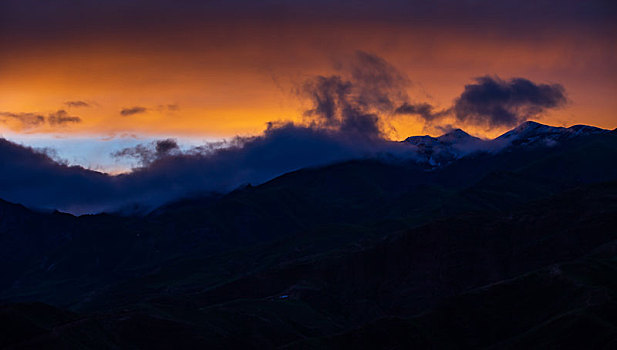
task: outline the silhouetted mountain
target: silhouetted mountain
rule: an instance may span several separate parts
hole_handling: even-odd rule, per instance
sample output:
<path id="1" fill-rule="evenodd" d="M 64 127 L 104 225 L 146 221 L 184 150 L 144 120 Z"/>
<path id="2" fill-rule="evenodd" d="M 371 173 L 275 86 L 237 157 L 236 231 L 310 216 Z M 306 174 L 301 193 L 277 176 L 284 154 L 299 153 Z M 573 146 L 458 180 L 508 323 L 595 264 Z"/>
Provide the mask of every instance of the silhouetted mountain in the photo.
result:
<path id="1" fill-rule="evenodd" d="M 539 347 L 576 344 L 612 347 L 617 339 L 617 320 L 614 316 L 617 277 L 613 259 L 617 237 L 617 133 L 584 126 L 556 128 L 528 122 L 494 140 L 480 140 L 458 130 L 437 138 L 411 138 L 407 142 L 445 157 L 432 164 L 410 160 L 359 160 L 291 172 L 258 186 L 246 186 L 226 194 L 191 198 L 170 203 L 144 216 L 91 215 L 78 217 L 59 213 L 38 213 L 12 203 L 0 202 L 0 245 L 3 256 L 0 298 L 4 303 L 0 313 L 0 346 L 27 347 L 143 348 L 172 347 L 402 348 Z M 463 149 L 465 143 L 483 147 Z"/>
<path id="2" fill-rule="evenodd" d="M 569 128 L 547 126 L 536 122 L 527 121 L 516 128 L 498 137 L 495 141 L 505 142 L 509 145 L 524 145 L 539 144 L 548 146 L 552 146 L 556 142 L 581 136 L 599 134 L 604 134 L 610 131 L 598 128 L 584 125 L 576 125 Z"/>

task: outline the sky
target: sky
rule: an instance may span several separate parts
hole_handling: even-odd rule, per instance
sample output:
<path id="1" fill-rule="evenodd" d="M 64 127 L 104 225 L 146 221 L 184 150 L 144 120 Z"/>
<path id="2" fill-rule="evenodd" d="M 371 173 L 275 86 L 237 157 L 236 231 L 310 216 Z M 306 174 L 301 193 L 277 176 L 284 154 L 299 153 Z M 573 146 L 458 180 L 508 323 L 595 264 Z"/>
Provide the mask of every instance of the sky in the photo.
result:
<path id="1" fill-rule="evenodd" d="M 276 129 L 287 126 L 333 132 L 370 136 L 389 141 L 402 140 L 412 135 L 439 135 L 456 127 L 483 138 L 494 138 L 528 119 L 556 126 L 586 124 L 608 129 L 617 128 L 617 3 L 601 0 L 580 1 L 388 0 L 376 1 L 274 0 L 257 2 L 245 0 L 209 1 L 187 0 L 4 0 L 0 2 L 0 136 L 13 143 L 41 152 L 56 162 L 112 174 L 124 173 L 150 165 L 160 149 L 173 144 L 173 154 L 240 144 L 255 137 L 271 137 Z"/>
<path id="2" fill-rule="evenodd" d="M 61 149 L 69 162 L 86 155 L 68 153 L 67 138 L 85 141 L 106 139 L 110 145 L 131 143 L 125 139 L 148 140 L 159 137 L 187 138 L 208 140 L 260 134 L 268 121 L 301 120 L 307 103 L 296 93 L 298 85 L 310 76 L 331 74 L 357 50 L 377 55 L 404 73 L 411 83 L 407 87 L 411 100 L 447 108 L 475 77 L 492 75 L 507 79 L 519 76 L 540 83 L 558 83 L 565 87 L 569 103 L 535 118 L 552 125 L 588 124 L 608 128 L 616 127 L 617 57 L 617 9 L 612 1 L 338 1 L 196 1 L 85 0 L 81 1 L 4 0 L 0 5 L 0 112 L 4 114 L 0 127 L 3 136 L 24 144 L 39 145 L 44 138 Z M 439 130 L 414 117 L 392 118 L 388 137 L 399 140 L 415 134 L 439 134 Z M 35 123 L 7 115 L 51 115 L 60 112 L 66 118 L 60 123 Z M 478 136 L 495 136 L 508 128 L 460 124 Z M 110 167 L 109 159 L 99 158 Z"/>

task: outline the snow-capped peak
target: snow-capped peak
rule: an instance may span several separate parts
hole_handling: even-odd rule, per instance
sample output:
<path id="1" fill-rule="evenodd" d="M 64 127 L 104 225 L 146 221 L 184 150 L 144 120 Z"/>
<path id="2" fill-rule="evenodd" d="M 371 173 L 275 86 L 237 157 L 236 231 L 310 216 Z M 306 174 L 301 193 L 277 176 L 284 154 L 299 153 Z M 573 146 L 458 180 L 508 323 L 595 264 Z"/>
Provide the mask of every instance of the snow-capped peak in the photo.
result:
<path id="1" fill-rule="evenodd" d="M 456 129 L 436 138 L 438 140 L 443 143 L 449 143 L 451 144 L 461 142 L 466 142 L 472 140 L 479 140 L 479 139 L 470 135 L 464 131 L 460 129 Z"/>
<path id="2" fill-rule="evenodd" d="M 538 141 L 548 145 L 552 145 L 561 140 L 577 136 L 607 132 L 607 130 L 585 125 L 576 125 L 568 128 L 562 127 L 554 127 L 531 121 L 526 121 L 514 129 L 496 138 L 495 141 L 500 142 L 505 142 L 509 145 L 536 144 Z"/>
<path id="3" fill-rule="evenodd" d="M 531 121 L 527 121 L 498 137 L 497 139 L 508 139 L 528 137 L 551 134 L 560 133 L 567 129 L 561 127 L 555 127 L 549 126 L 535 122 Z"/>
<path id="4" fill-rule="evenodd" d="M 576 125 L 568 128 L 550 126 L 531 121 L 528 121 L 492 140 L 485 140 L 472 136 L 460 129 L 456 129 L 438 137 L 425 136 L 414 136 L 407 138 L 404 142 L 415 146 L 421 159 L 432 167 L 438 167 L 473 153 L 482 152 L 488 152 L 493 153 L 500 152 L 513 146 L 552 147 L 563 141 L 580 136 L 610 132 L 610 131 L 586 125 Z"/>

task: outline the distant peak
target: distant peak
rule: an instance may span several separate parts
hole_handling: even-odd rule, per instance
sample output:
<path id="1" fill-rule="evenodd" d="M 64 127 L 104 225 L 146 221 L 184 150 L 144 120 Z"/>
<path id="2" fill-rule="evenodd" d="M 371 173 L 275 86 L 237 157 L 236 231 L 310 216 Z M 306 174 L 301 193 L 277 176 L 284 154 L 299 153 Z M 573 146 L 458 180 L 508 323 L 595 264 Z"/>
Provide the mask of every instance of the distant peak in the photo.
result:
<path id="1" fill-rule="evenodd" d="M 547 128 L 551 128 L 550 126 L 546 125 L 533 121 L 526 121 L 522 123 L 517 127 L 513 130 L 521 130 L 534 129 Z"/>
<path id="2" fill-rule="evenodd" d="M 607 132 L 607 130 L 592 126 L 578 124 L 580 125 L 575 125 L 567 128 L 573 132 L 578 133 L 592 133 Z"/>
<path id="3" fill-rule="evenodd" d="M 464 138 L 472 136 L 470 135 L 461 129 L 459 128 L 457 128 L 446 133 L 439 137 L 447 137 Z"/>
<path id="4" fill-rule="evenodd" d="M 515 128 L 509 131 L 498 137 L 498 139 L 510 139 L 514 137 L 527 137 L 538 134 L 552 133 L 564 129 L 564 128 L 548 126 L 537 122 L 531 121 L 526 121 L 521 124 Z"/>
<path id="5" fill-rule="evenodd" d="M 598 133 L 606 132 L 606 130 L 592 126 L 580 124 L 569 127 L 568 128 L 562 127 L 551 126 L 531 121 L 526 121 L 513 130 L 517 130 L 519 133 L 523 131 L 527 133 L 531 131 L 550 132 L 571 133 L 579 134 Z"/>
<path id="6" fill-rule="evenodd" d="M 520 124 L 522 126 L 528 125 L 529 126 L 549 126 L 535 121 L 528 120 Z"/>
<path id="7" fill-rule="evenodd" d="M 411 136 L 404 140 L 404 142 L 416 143 L 421 142 L 429 142 L 433 140 L 435 140 L 436 139 L 428 135 L 418 136 L 420 135 L 416 136 Z"/>
<path id="8" fill-rule="evenodd" d="M 568 128 L 555 126 L 551 126 L 531 121 L 527 121 L 515 128 L 496 138 L 499 140 L 507 140 L 516 144 L 545 143 L 554 143 L 556 140 L 570 138 L 585 135 L 603 133 L 607 132 L 606 130 L 586 125 L 576 125 Z"/>
<path id="9" fill-rule="evenodd" d="M 440 144 L 438 143 L 447 144 L 452 144 L 457 143 L 462 141 L 465 142 L 468 140 L 474 140 L 478 138 L 470 135 L 461 129 L 454 129 L 438 137 L 432 137 L 428 135 L 420 136 L 413 136 L 409 137 L 404 141 L 413 144 Z"/>
<path id="10" fill-rule="evenodd" d="M 478 140 L 478 138 L 470 135 L 464 131 L 460 129 L 455 129 L 437 138 L 441 142 L 449 144 L 462 143 L 469 143 L 467 142 Z"/>

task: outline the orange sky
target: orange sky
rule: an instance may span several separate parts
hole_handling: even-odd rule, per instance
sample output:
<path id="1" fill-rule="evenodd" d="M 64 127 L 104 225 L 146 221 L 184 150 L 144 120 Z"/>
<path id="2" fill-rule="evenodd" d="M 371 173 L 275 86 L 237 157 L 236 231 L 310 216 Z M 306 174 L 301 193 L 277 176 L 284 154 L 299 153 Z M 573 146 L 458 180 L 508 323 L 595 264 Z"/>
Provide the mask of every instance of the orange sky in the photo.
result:
<path id="1" fill-rule="evenodd" d="M 7 50 L 0 51 L 0 112 L 47 114 L 63 109 L 71 116 L 79 116 L 83 122 L 54 126 L 45 124 L 28 127 L 11 118 L 0 124 L 0 132 L 58 134 L 67 136 L 138 134 L 145 135 L 223 137 L 255 134 L 264 130 L 266 122 L 276 120 L 298 120 L 308 105 L 293 92 L 296 85 L 312 75 L 336 73 L 336 65 L 357 50 L 371 52 L 383 58 L 408 76 L 412 82 L 408 92 L 414 102 L 428 102 L 443 108 L 448 107 L 472 78 L 489 74 L 504 78 L 521 77 L 540 83 L 559 83 L 564 86 L 570 101 L 567 106 L 544 115 L 539 122 L 556 125 L 588 124 L 611 129 L 617 127 L 616 77 L 617 49 L 613 42 L 614 32 L 599 36 L 595 28 L 577 27 L 569 31 L 545 30 L 517 35 L 474 28 L 433 26 L 428 22 L 412 25 L 404 21 L 308 21 L 250 21 L 196 24 L 148 35 L 142 31 L 128 32 L 124 35 L 93 33 L 11 44 L 2 41 Z M 392 139 L 401 139 L 414 134 L 438 134 L 415 117 L 387 117 L 397 131 L 390 134 Z M 488 130 L 469 125 L 456 125 L 478 135 L 491 137 L 505 131 L 501 129 Z M 143 107 L 146 112 L 126 116 L 120 114 L 122 108 Z M 68 107 L 66 101 L 86 101 L 90 107 Z"/>

